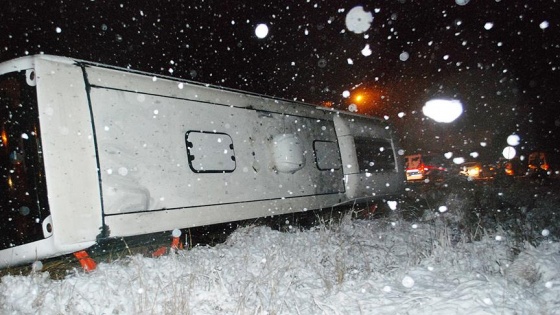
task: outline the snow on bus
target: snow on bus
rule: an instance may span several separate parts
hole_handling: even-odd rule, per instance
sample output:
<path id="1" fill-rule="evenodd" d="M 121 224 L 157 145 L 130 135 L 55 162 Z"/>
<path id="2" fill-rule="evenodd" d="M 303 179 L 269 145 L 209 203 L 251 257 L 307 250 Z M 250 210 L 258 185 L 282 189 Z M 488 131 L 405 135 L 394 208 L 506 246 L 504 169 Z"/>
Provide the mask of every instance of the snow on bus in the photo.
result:
<path id="1" fill-rule="evenodd" d="M 1 140 L 0 145 L 1 198 L 0 221 L 0 267 L 11 266 L 58 255 L 82 251 L 102 240 L 287 213 L 379 199 L 401 193 L 405 180 L 402 159 L 392 129 L 383 120 L 280 99 L 139 72 L 59 56 L 35 55 L 0 63 Z"/>

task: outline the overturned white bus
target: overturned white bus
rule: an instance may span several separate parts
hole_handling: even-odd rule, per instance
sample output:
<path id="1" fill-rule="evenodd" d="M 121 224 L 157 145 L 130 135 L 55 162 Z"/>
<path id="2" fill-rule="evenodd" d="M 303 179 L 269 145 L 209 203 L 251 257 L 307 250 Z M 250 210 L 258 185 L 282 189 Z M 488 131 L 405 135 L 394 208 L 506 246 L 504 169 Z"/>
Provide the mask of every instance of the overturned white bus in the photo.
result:
<path id="1" fill-rule="evenodd" d="M 278 99 L 62 57 L 39 55 L 20 58 L 0 64 L 0 117 L 1 121 L 0 164 L 1 207 L 0 212 L 0 268 L 83 250 L 105 238 L 130 236 L 313 209 L 320 209 L 352 202 L 363 202 L 401 193 L 405 181 L 402 158 L 397 152 L 398 145 L 389 126 L 379 119 Z"/>

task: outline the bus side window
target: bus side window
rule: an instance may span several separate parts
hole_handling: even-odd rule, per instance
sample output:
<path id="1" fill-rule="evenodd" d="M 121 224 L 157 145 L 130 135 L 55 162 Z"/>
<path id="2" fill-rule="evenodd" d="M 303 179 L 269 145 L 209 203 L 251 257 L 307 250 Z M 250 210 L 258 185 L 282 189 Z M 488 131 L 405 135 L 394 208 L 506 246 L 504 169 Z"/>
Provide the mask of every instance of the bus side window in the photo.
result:
<path id="1" fill-rule="evenodd" d="M 188 131 L 185 136 L 186 140 L 188 160 L 191 170 L 196 173 L 234 172 L 236 164 L 233 141 L 230 136 L 224 133 L 220 133 L 200 131 Z"/>
<path id="2" fill-rule="evenodd" d="M 316 162 L 317 168 L 320 170 L 339 170 L 342 164 L 340 156 L 340 152 L 337 143 L 332 141 L 324 141 L 316 140 L 313 144 Z"/>
<path id="3" fill-rule="evenodd" d="M 395 171 L 396 167 L 395 159 L 391 143 L 387 140 L 383 139 L 376 139 L 361 137 L 356 137 L 354 138 L 356 149 L 356 153 L 357 155 L 359 168 L 361 172 L 372 172 Z"/>

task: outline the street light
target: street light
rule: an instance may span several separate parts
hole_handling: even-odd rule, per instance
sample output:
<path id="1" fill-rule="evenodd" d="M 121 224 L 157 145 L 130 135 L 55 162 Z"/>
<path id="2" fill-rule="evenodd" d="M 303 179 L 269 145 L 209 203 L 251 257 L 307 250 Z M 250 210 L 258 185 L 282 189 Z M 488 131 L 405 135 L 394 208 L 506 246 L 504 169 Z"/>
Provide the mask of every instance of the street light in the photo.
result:
<path id="1" fill-rule="evenodd" d="M 361 103 L 364 99 L 365 98 L 363 94 L 359 93 L 361 94 L 356 94 L 354 97 L 354 101 L 358 103 Z"/>
<path id="2" fill-rule="evenodd" d="M 349 111 L 351 106 L 353 111 L 356 111 L 364 114 L 371 113 L 371 111 L 379 105 L 379 101 L 383 98 L 381 92 L 376 89 L 370 88 L 366 88 L 362 87 L 353 91 L 352 91 L 348 98 L 350 104 Z"/>

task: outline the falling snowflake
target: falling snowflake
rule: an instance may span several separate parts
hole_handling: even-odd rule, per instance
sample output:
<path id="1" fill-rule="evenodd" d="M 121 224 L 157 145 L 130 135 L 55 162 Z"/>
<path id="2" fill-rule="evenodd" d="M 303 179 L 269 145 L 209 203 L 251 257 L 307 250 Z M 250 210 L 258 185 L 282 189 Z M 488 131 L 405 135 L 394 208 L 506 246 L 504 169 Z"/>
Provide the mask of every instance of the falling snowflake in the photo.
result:
<path id="1" fill-rule="evenodd" d="M 366 56 L 366 57 L 371 55 L 372 54 L 372 50 L 370 48 L 369 44 L 365 44 L 367 45 L 362 49 L 361 54 L 362 52 L 362 55 Z"/>
<path id="2" fill-rule="evenodd" d="M 513 134 L 507 137 L 507 143 L 511 146 L 515 146 L 519 145 L 520 141 L 520 137 L 517 135 Z"/>
<path id="3" fill-rule="evenodd" d="M 411 288 L 413 287 L 415 283 L 414 279 L 409 276 L 405 276 L 402 280 L 402 285 L 407 288 Z"/>
<path id="4" fill-rule="evenodd" d="M 363 33 L 369 29 L 373 20 L 373 15 L 369 12 L 364 11 L 362 6 L 356 6 L 347 13 L 345 21 L 347 29 L 357 34 Z"/>
<path id="5" fill-rule="evenodd" d="M 463 6 L 469 3 L 470 0 L 455 0 L 455 3 L 458 5 Z"/>
<path id="6" fill-rule="evenodd" d="M 268 34 L 269 30 L 267 25 L 265 24 L 259 24 L 255 29 L 255 34 L 258 38 L 262 39 L 266 37 Z"/>
<path id="7" fill-rule="evenodd" d="M 399 56 L 399 60 L 403 61 L 407 61 L 409 58 L 409 53 L 407 52 L 402 52 Z"/>

